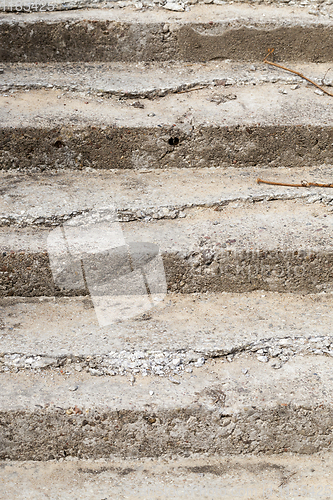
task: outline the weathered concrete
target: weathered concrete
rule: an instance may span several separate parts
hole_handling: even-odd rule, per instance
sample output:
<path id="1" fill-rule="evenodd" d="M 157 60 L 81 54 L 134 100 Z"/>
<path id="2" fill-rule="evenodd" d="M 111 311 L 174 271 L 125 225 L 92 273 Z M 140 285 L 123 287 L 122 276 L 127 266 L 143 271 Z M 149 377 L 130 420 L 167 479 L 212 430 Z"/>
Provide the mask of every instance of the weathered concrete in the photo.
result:
<path id="1" fill-rule="evenodd" d="M 264 357 L 278 368 L 294 355 L 307 354 L 333 356 L 332 321 L 332 293 L 307 295 L 281 294 L 258 291 L 240 294 L 169 294 L 159 306 L 150 309 L 148 313 L 107 326 L 99 327 L 91 300 L 84 298 L 3 298 L 0 302 L 0 371 L 37 370 L 52 370 L 60 366 L 72 375 L 78 369 L 101 374 L 134 373 L 164 375 L 171 373 L 181 374 L 186 368 L 193 367 L 199 358 L 224 357 L 230 361 L 245 352 Z"/>
<path id="2" fill-rule="evenodd" d="M 281 167 L 225 168 L 211 168 L 115 170 L 65 170 L 41 172 L 26 174 L 15 171 L 0 171 L 0 226 L 18 226 L 55 227 L 76 216 L 104 206 L 114 205 L 119 221 L 172 219 L 181 218 L 200 207 L 220 210 L 224 206 L 238 202 L 248 204 L 272 200 L 295 200 L 300 199 L 309 204 L 321 202 L 331 208 L 333 200 L 333 190 L 323 188 L 297 188 L 259 184 L 255 180 L 261 178 L 277 182 L 299 183 L 305 179 L 309 182 L 332 183 L 332 168 L 329 164 L 314 167 L 288 168 Z"/>
<path id="3" fill-rule="evenodd" d="M 169 290 L 187 293 L 210 291 L 244 292 L 261 289 L 282 292 L 317 292 L 331 289 L 333 277 L 333 255 L 331 246 L 332 218 L 330 207 L 318 204 L 315 208 L 299 200 L 289 201 L 260 202 L 252 206 L 228 205 L 221 210 L 209 209 L 193 209 L 182 218 L 174 220 L 143 220 L 123 224 L 123 234 L 126 242 L 145 242 L 157 245 L 163 258 L 167 282 Z M 2 229 L 0 246 L 1 296 L 16 295 L 31 296 L 78 295 L 87 293 L 85 288 L 71 288 L 68 279 L 62 288 L 54 284 L 49 263 L 47 239 L 51 229 L 34 227 L 18 228 L 9 226 Z M 91 264 L 99 266 L 97 276 L 101 273 L 109 276 L 112 255 L 106 252 L 97 253 L 86 250 L 81 257 Z M 63 271 L 64 277 L 69 270 L 65 265 Z"/>
<path id="4" fill-rule="evenodd" d="M 185 93 L 199 87 L 218 86 L 227 86 L 230 90 L 236 85 L 256 85 L 266 83 L 288 84 L 286 91 L 295 90 L 295 84 L 303 84 L 304 80 L 298 76 L 261 62 L 251 65 L 241 62 L 219 60 L 205 63 L 181 63 L 177 62 L 149 63 L 145 62 L 137 63 L 79 63 L 4 63 L 0 64 L 3 71 L 0 83 L 0 91 L 5 92 L 15 89 L 32 89 L 51 88 L 65 91 L 72 90 L 97 93 L 99 97 L 105 97 L 113 95 L 125 98 L 147 98 L 162 97 L 171 93 Z M 291 68 L 305 75 L 320 85 L 333 86 L 333 74 L 330 63 L 320 64 L 298 63 L 290 63 Z M 285 66 L 289 66 L 289 62 L 285 62 Z M 216 99 L 217 105 L 220 100 Z"/>
<path id="5" fill-rule="evenodd" d="M 251 61 L 262 60 L 267 51 L 267 47 L 275 47 L 279 60 L 318 62 L 328 62 L 332 60 L 333 32 L 329 17 L 324 16 L 318 19 L 296 6 L 280 8 L 262 5 L 258 10 L 246 5 L 218 6 L 196 5 L 188 12 L 181 14 L 165 10 L 139 11 L 130 9 L 112 10 L 85 10 L 65 12 L 44 12 L 25 14 L 2 13 L 0 27 L 0 59 L 5 62 L 90 61 L 158 61 L 168 60 L 193 61 L 206 61 L 218 59 L 229 59 Z"/>
<path id="6" fill-rule="evenodd" d="M 44 90 L 1 95 L 0 100 L 2 126 L 0 130 L 1 160 L 1 170 L 22 169 L 29 171 L 62 168 L 97 168 L 112 169 L 184 167 L 251 166 L 298 166 L 331 163 L 333 147 L 332 117 L 330 96 L 317 95 L 312 88 L 302 87 L 285 95 L 284 90 L 272 84 L 252 87 L 244 86 L 232 90 L 222 87 L 202 90 L 185 94 L 175 94 L 153 100 L 138 101 L 120 100 L 115 97 L 105 100 L 69 92 L 62 96 L 54 90 Z"/>
<path id="7" fill-rule="evenodd" d="M 190 453 L 227 454 L 291 452 L 309 454 L 322 450 L 331 450 L 333 413 L 330 388 L 333 360 L 302 357 L 290 361 L 279 370 L 273 370 L 266 364 L 245 358 L 231 364 L 218 362 L 207 363 L 200 373 L 184 374 L 179 385 L 165 378 L 138 377 L 132 385 L 123 377 L 92 377 L 82 372 L 72 376 L 60 374 L 1 374 L 0 414 L 1 424 L 0 457 L 18 460 L 47 460 L 68 456 L 87 458 L 109 457 L 113 455 L 128 457 L 160 456 L 164 454 L 185 456 Z"/>
<path id="8" fill-rule="evenodd" d="M 39 462 L 1 462 L 0 481 L 2 488 L 0 495 L 1 500 L 15 499 L 20 500 L 43 500 L 48 496 L 61 500 L 65 500 L 69 497 L 82 500 L 108 500 L 112 498 L 137 500 L 167 500 L 172 497 L 176 500 L 182 500 L 187 497 L 197 500 L 206 499 L 243 498 L 247 500 L 278 500 L 289 497 L 312 498 L 330 498 L 333 490 L 332 456 L 329 452 L 308 456 L 285 453 L 278 456 L 263 457 L 253 456 L 242 456 L 215 457 L 197 456 L 189 458 L 155 459 L 146 459 L 76 460 L 68 459 L 43 463 Z"/>

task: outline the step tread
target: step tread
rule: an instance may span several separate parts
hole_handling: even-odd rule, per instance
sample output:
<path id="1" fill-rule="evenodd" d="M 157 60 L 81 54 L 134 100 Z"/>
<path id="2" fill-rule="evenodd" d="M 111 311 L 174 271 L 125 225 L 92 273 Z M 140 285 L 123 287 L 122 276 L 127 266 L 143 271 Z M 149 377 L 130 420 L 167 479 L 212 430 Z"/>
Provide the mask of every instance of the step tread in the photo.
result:
<path id="1" fill-rule="evenodd" d="M 40 490 L 42 484 L 51 497 L 64 500 L 70 497 L 82 500 L 99 500 L 112 497 L 125 498 L 132 500 L 166 500 L 171 497 L 177 500 L 182 500 L 188 496 L 195 500 L 199 499 L 243 497 L 249 499 L 264 500 L 268 495 L 271 500 L 278 500 L 283 496 L 302 491 L 303 495 L 324 494 L 329 498 L 333 491 L 332 453 L 307 456 L 294 456 L 289 453 L 277 456 L 263 457 L 254 456 L 248 457 L 235 456 L 221 457 L 190 456 L 189 458 L 137 459 L 72 460 L 71 457 L 60 461 L 40 462 L 2 462 L 2 484 L 3 498 L 44 500 L 46 494 Z"/>
<path id="2" fill-rule="evenodd" d="M 0 84 L 0 91 L 6 91 L 10 88 L 39 88 L 52 86 L 59 89 L 100 92 L 128 97 L 153 97 L 184 90 L 188 90 L 196 86 L 221 85 L 230 87 L 236 85 L 250 85 L 274 82 L 285 84 L 304 83 L 304 80 L 296 75 L 286 72 L 263 63 L 252 64 L 246 63 L 218 61 L 204 63 L 149 63 L 46 63 L 34 64 L 30 63 L 2 64 L 3 73 Z M 285 66 L 303 74 L 317 83 L 322 84 L 323 77 L 326 86 L 333 86 L 333 74 L 330 70 L 330 64 L 293 63 L 283 62 Z M 289 86 L 285 90 L 291 90 Z"/>
<path id="3" fill-rule="evenodd" d="M 187 257 L 196 249 L 212 247 L 220 242 L 221 251 L 235 250 L 239 251 L 248 250 L 260 250 L 281 249 L 281 251 L 301 250 L 308 251 L 330 251 L 332 238 L 333 222 L 331 207 L 319 203 L 309 204 L 297 200 L 286 200 L 264 201 L 260 203 L 250 204 L 240 202 L 228 205 L 219 210 L 208 208 L 198 208 L 185 212 L 185 216 L 174 220 L 165 219 L 134 221 L 122 225 L 125 241 L 147 241 L 158 244 L 162 252 L 173 252 Z M 27 227 L 19 228 L 7 226 L 2 228 L 0 236 L 0 247 L 2 251 L 20 251 L 35 252 L 47 250 L 47 238 L 50 233 L 50 228 Z M 87 221 L 92 216 L 94 212 L 87 213 Z M 84 220 L 84 214 L 78 220 Z M 112 205 L 109 213 L 113 213 Z M 107 212 L 109 207 L 103 207 Z M 107 221 L 105 227 L 109 227 Z"/>
<path id="4" fill-rule="evenodd" d="M 112 204 L 118 212 L 119 221 L 135 220 L 150 217 L 161 219 L 176 218 L 185 214 L 182 209 L 200 207 L 218 207 L 234 202 L 251 202 L 279 199 L 287 200 L 300 199 L 310 203 L 320 200 L 329 205 L 333 200 L 333 190 L 326 188 L 297 188 L 260 184 L 255 181 L 259 178 L 275 182 L 300 183 L 305 179 L 309 182 L 331 183 L 332 166 L 324 165 L 319 167 L 285 168 L 281 167 L 267 168 L 254 167 L 250 169 L 235 168 L 175 169 L 146 170 L 82 171 L 63 171 L 28 175 L 15 172 L 0 172 L 1 195 L 0 202 L 0 225 L 34 225 L 47 226 L 59 224 L 76 213 L 95 209 Z"/>
<path id="5" fill-rule="evenodd" d="M 158 127 L 176 127 L 190 135 L 193 128 L 204 127 L 222 127 L 261 125 L 259 127 L 283 125 L 289 127 L 297 125 L 319 126 L 323 127 L 332 126 L 333 122 L 329 96 L 315 94 L 315 88 L 302 85 L 296 90 L 288 90 L 285 95 L 275 83 L 251 87 L 245 86 L 232 89 L 222 87 L 198 90 L 184 94 L 172 94 L 152 100 L 146 100 L 138 107 L 130 101 L 113 98 L 102 99 L 95 96 L 88 96 L 73 92 L 70 92 L 58 99 L 59 91 L 51 89 L 33 90 L 29 92 L 18 92 L 8 95 L 0 95 L 0 116 L 2 129 L 30 127 L 32 129 L 70 126 L 77 130 L 81 127 L 96 126 L 102 127 L 159 129 Z"/>
<path id="6" fill-rule="evenodd" d="M 278 406 L 282 403 L 297 405 L 309 405 L 313 408 L 322 403 L 329 406 L 333 401 L 330 389 L 333 363 L 333 358 L 306 356 L 293 358 L 280 369 L 275 370 L 269 365 L 246 356 L 231 363 L 220 360 L 208 361 L 204 367 L 194 370 L 193 374 L 184 373 L 176 384 L 166 377 L 138 377 L 131 385 L 128 377 L 94 377 L 84 372 L 67 375 L 60 373 L 0 373 L 2 391 L 0 395 L 0 411 L 35 410 L 37 405 L 44 407 L 49 404 L 54 412 L 57 406 L 65 409 L 76 405 L 81 408 L 118 410 L 145 411 L 145 407 L 153 405 L 162 410 L 190 407 L 201 398 L 201 404 L 212 410 L 212 396 L 205 395 L 204 388 L 223 386 L 226 393 L 225 406 L 219 402 L 225 414 L 242 411 L 253 404 L 258 409 Z M 240 381 L 246 391 L 237 391 Z M 312 391 L 308 391 L 309 382 L 313 384 Z M 150 389 L 154 391 L 154 399 L 149 393 Z M 77 390 L 69 389 L 77 384 Z M 245 375 L 241 370 L 249 370 Z M 18 394 L 15 399 L 12 394 Z"/>
<path id="7" fill-rule="evenodd" d="M 175 359 L 180 355 L 176 352 L 193 353 L 193 359 L 183 359 L 183 366 L 194 363 L 200 356 L 210 357 L 240 354 L 244 349 L 254 353 L 261 348 L 265 350 L 267 358 L 274 362 L 270 353 L 277 349 L 276 361 L 288 351 L 292 353 L 318 353 L 332 355 L 333 343 L 331 328 L 333 311 L 331 307 L 332 293 L 305 295 L 256 291 L 248 293 L 194 294 L 169 294 L 158 307 L 152 308 L 145 314 L 104 327 L 99 327 L 92 303 L 89 298 L 78 297 L 66 298 L 39 298 L 9 297 L 0 299 L 0 312 L 1 322 L 0 339 L 1 367 L 27 369 L 31 366 L 38 366 L 37 355 L 46 356 L 41 363 L 53 370 L 54 360 L 63 357 L 97 355 L 104 356 L 113 351 L 120 361 L 120 351 L 126 351 L 125 359 L 133 352 L 145 353 L 143 358 L 148 359 L 151 353 L 169 351 Z M 166 360 L 159 367 L 165 371 L 168 364 Z M 125 363 L 119 363 L 130 373 L 134 367 L 125 367 Z M 96 363 L 103 372 L 103 359 Z M 175 365 L 174 369 L 177 373 L 181 369 Z M 31 356 L 30 365 L 25 360 Z M 153 373 L 159 370 L 156 364 Z"/>

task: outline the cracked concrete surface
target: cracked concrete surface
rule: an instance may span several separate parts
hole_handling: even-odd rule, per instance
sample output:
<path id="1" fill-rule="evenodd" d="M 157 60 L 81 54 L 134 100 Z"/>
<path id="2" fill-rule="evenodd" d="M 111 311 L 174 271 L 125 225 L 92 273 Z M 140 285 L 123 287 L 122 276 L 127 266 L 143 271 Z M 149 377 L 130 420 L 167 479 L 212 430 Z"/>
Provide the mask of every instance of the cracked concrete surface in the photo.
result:
<path id="1" fill-rule="evenodd" d="M 124 222 L 139 220 L 150 220 L 183 218 L 198 208 L 215 208 L 219 210 L 229 204 L 249 204 L 272 200 L 293 200 L 302 199 L 305 203 L 314 204 L 322 203 L 330 207 L 333 201 L 333 193 L 330 189 L 308 188 L 295 188 L 257 184 L 257 178 L 281 182 L 298 183 L 305 178 L 310 182 L 331 182 L 331 165 L 321 165 L 319 166 L 295 168 L 269 167 L 245 169 L 231 167 L 227 168 L 157 169 L 97 171 L 92 170 L 80 171 L 54 171 L 24 174 L 16 171 L 0 172 L 0 226 L 20 226 L 53 227 L 79 215 L 104 206 L 114 206 L 119 221 Z"/>
<path id="2" fill-rule="evenodd" d="M 231 86 L 256 85 L 267 83 L 274 83 L 287 84 L 286 91 L 297 90 L 288 86 L 305 83 L 302 78 L 263 63 L 257 63 L 253 65 L 236 61 L 222 61 L 218 60 L 200 64 L 195 62 L 186 64 L 177 62 L 149 63 L 145 62 L 137 63 L 74 63 L 39 63 L 38 65 L 30 63 L 1 64 L 3 72 L 0 83 L 0 91 L 7 92 L 11 90 L 52 88 L 67 92 L 75 90 L 88 92 L 87 96 L 94 93 L 101 97 L 113 95 L 124 98 L 146 98 L 151 99 L 165 96 L 169 94 L 193 91 L 196 87 L 221 86 L 230 87 L 230 91 L 235 91 Z M 333 86 L 333 80 L 330 64 L 308 64 L 292 63 L 292 68 L 318 83 L 327 86 Z M 283 63 L 288 67 L 288 61 Z"/>
<path id="3" fill-rule="evenodd" d="M 199 358 L 222 357 L 231 361 L 244 352 L 263 357 L 263 362 L 276 363 L 278 367 L 296 354 L 307 354 L 332 356 L 331 313 L 332 293 L 306 295 L 282 294 L 258 291 L 244 294 L 169 294 L 159 306 L 136 318 L 105 327 L 99 327 L 91 300 L 87 298 L 2 298 L 0 304 L 0 355 L 2 369 L 16 371 L 64 366 L 71 374 L 83 369 L 90 373 L 90 368 L 115 374 L 121 372 L 126 373 L 161 374 L 165 369 L 181 375 L 186 367 L 194 367 Z"/>

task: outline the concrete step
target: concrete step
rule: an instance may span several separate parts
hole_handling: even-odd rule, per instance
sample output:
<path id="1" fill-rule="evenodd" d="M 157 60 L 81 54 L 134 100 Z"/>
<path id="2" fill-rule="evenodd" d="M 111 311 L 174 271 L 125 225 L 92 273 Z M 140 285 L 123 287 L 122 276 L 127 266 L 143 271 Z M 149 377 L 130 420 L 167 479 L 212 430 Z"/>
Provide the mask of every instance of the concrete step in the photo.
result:
<path id="1" fill-rule="evenodd" d="M 128 459 L 74 460 L 67 458 L 61 462 L 51 461 L 46 463 L 38 462 L 1 462 L 2 493 L 0 495 L 1 500 L 12 498 L 19 500 L 44 500 L 48 496 L 58 500 L 66 500 L 69 496 L 74 499 L 87 500 L 135 499 L 166 500 L 171 497 L 177 500 L 182 500 L 187 497 L 197 500 L 201 499 L 244 498 L 251 500 L 276 500 L 285 497 L 315 498 L 320 495 L 324 498 L 330 498 L 333 490 L 332 457 L 331 453 L 323 453 L 310 456 L 299 456 L 285 453 L 278 456 L 263 457 L 257 456 L 201 457 L 162 459 Z"/>
<path id="2" fill-rule="evenodd" d="M 50 89 L 51 88 L 63 91 L 73 91 L 88 92 L 92 94 L 98 93 L 98 97 L 105 97 L 113 95 L 123 98 L 147 98 L 162 97 L 174 93 L 185 93 L 199 88 L 226 86 L 230 88 L 235 86 L 248 85 L 259 85 L 265 83 L 289 84 L 285 91 L 297 90 L 294 85 L 302 85 L 306 82 L 301 77 L 260 62 L 255 64 L 231 61 L 212 61 L 205 63 L 181 63 L 177 62 L 149 63 L 145 62 L 137 63 L 37 63 L 0 64 L 3 71 L 0 83 L 0 91 L 8 93 L 12 90 Z M 318 84 L 327 87 L 333 86 L 333 74 L 330 63 L 317 64 L 288 62 L 284 61 L 285 65 L 306 76 Z"/>
<path id="3" fill-rule="evenodd" d="M 131 297 L 142 294 L 135 287 L 127 289 L 126 275 L 138 266 L 149 266 L 144 272 L 153 280 L 150 284 L 157 293 L 165 294 L 166 290 L 187 293 L 211 291 L 241 292 L 257 290 L 284 292 L 318 292 L 332 289 L 332 216 L 331 207 L 323 204 L 312 205 L 299 200 L 277 200 L 251 204 L 243 203 L 230 204 L 224 207 L 186 209 L 179 219 L 146 219 L 122 223 L 118 222 L 112 206 L 73 217 L 64 226 L 53 229 L 33 226 L 22 228 L 7 226 L 2 229 L 0 247 L 1 295 L 37 296 L 74 295 L 87 294 L 89 289 L 92 296 L 127 295 Z M 129 264 L 126 247 L 132 253 L 135 264 Z M 150 267 L 154 258 L 157 266 L 154 272 Z M 81 278 L 84 267 L 86 279 Z"/>
<path id="4" fill-rule="evenodd" d="M 157 377 L 93 377 L 83 371 L 70 375 L 64 373 L 0 373 L 1 386 L 0 403 L 1 426 L 0 431 L 0 459 L 25 460 L 50 460 L 68 456 L 81 458 L 136 457 L 186 456 L 197 453 L 210 455 L 247 454 L 267 454 L 287 452 L 306 454 L 332 450 L 332 424 L 333 420 L 331 388 L 333 358 L 295 357 L 279 370 L 245 356 L 230 364 L 219 360 L 207 362 L 205 366 L 184 374 L 180 380 Z"/>
<path id="5" fill-rule="evenodd" d="M 270 84 L 256 86 L 241 86 L 230 89 L 222 86 L 203 89 L 183 94 L 171 94 L 164 97 L 141 101 L 113 97 L 104 99 L 84 93 L 66 92 L 64 96 L 56 90 L 39 90 L 0 95 L 1 119 L 0 139 L 1 147 L 1 169 L 38 170 L 66 168 L 139 168 L 249 166 L 283 166 L 294 167 L 327 163 L 331 162 L 333 146 L 331 102 L 328 95 L 318 95 L 314 89 L 303 86 L 295 90 Z"/>
<path id="6" fill-rule="evenodd" d="M 220 59 L 228 59 L 248 61 L 261 61 L 266 54 L 268 47 L 275 47 L 278 60 L 313 62 L 332 62 L 333 30 L 328 10 L 326 15 L 313 16 L 303 8 L 295 6 L 279 6 L 263 5 L 257 8 L 247 4 L 229 5 L 198 5 L 192 6 L 191 11 L 180 13 L 162 9 L 140 11 L 131 8 L 104 10 L 106 9 L 48 12 L 13 13 L 2 12 L 0 26 L 1 60 L 5 62 L 97 61 L 163 61 L 170 60 L 198 62 Z"/>
<path id="7" fill-rule="evenodd" d="M 260 184 L 255 181 L 260 178 L 276 182 L 282 182 L 300 184 L 305 178 L 308 182 L 331 183 L 332 165 L 323 165 L 314 167 L 287 168 L 283 167 L 221 168 L 194 168 L 115 170 L 62 170 L 27 174 L 15 171 L 0 171 L 1 196 L 0 201 L 0 226 L 25 227 L 55 227 L 82 213 L 113 205 L 120 222 L 143 220 L 175 219 L 184 217 L 199 208 L 211 208 L 219 210 L 230 204 L 241 203 L 250 204 L 264 201 L 283 200 L 303 200 L 306 204 L 321 203 L 331 208 L 333 200 L 333 193 L 331 189 L 314 187 L 298 188 Z"/>
<path id="8" fill-rule="evenodd" d="M 92 375 L 134 374 L 167 376 L 180 375 L 214 358 L 220 358 L 231 362 L 246 353 L 277 369 L 297 355 L 333 356 L 332 317 L 332 293 L 300 295 L 257 291 L 249 293 L 193 294 L 170 294 L 156 307 L 123 321 L 100 327 L 92 300 L 83 297 L 67 298 L 36 298 L 12 297 L 2 298 L 0 304 L 0 372 L 42 370 L 51 372 L 60 368 L 74 375 L 76 371 L 86 371 Z"/>

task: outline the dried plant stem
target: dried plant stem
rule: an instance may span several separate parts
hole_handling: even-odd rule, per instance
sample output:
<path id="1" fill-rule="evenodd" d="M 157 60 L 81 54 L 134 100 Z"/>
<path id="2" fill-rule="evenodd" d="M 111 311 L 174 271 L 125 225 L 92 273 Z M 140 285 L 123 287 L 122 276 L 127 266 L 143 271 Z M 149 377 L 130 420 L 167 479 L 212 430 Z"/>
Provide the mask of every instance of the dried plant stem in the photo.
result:
<path id="1" fill-rule="evenodd" d="M 312 182 L 303 181 L 299 184 L 287 183 L 276 182 L 272 181 L 268 181 L 258 178 L 257 181 L 258 184 L 262 183 L 265 184 L 281 186 L 294 187 L 318 187 L 329 188 L 333 188 L 333 183 L 331 184 L 314 183 Z"/>
<path id="2" fill-rule="evenodd" d="M 301 73 L 291 69 L 285 67 L 281 65 L 267 60 L 268 57 L 274 52 L 274 48 L 270 49 L 268 49 L 268 53 L 264 59 L 263 62 L 270 65 L 277 67 L 284 70 L 295 74 L 300 77 L 304 79 L 319 89 L 326 94 L 332 97 L 333 97 L 333 94 L 329 92 L 319 85 L 310 79 L 305 76 Z"/>

